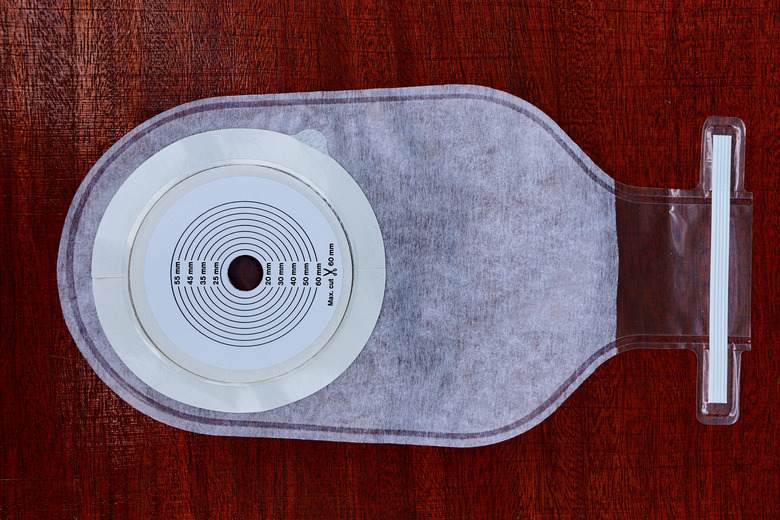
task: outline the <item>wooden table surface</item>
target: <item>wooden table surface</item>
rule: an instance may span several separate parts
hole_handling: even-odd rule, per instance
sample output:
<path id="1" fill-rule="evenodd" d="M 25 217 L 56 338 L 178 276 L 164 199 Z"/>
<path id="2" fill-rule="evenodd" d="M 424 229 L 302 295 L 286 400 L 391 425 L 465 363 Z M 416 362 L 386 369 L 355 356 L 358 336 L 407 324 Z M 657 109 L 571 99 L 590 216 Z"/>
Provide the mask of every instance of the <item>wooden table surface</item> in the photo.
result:
<path id="1" fill-rule="evenodd" d="M 135 1 L 116 8 L 113 2 L 3 2 L 0 6 L 0 87 L 2 211 L 0 398 L 0 516 L 10 518 L 625 518 L 777 518 L 780 491 L 779 304 L 780 8 L 775 0 L 758 7 L 724 8 L 722 1 L 608 2 L 559 1 L 398 3 L 373 1 L 275 2 Z M 92 372 L 67 331 L 58 301 L 55 271 L 59 237 L 70 201 L 89 168 L 117 139 L 144 120 L 181 103 L 209 96 L 424 85 L 469 82 L 504 90 L 534 104 L 556 121 L 598 165 L 619 181 L 633 185 L 690 188 L 698 181 L 700 127 L 709 114 L 739 116 L 747 125 L 746 187 L 754 193 L 752 316 L 753 350 L 743 356 L 742 416 L 733 427 L 704 426 L 695 419 L 695 355 L 685 351 L 630 351 L 604 364 L 545 422 L 519 437 L 489 447 L 463 449 L 210 437 L 173 429 L 144 416 L 116 397 Z"/>

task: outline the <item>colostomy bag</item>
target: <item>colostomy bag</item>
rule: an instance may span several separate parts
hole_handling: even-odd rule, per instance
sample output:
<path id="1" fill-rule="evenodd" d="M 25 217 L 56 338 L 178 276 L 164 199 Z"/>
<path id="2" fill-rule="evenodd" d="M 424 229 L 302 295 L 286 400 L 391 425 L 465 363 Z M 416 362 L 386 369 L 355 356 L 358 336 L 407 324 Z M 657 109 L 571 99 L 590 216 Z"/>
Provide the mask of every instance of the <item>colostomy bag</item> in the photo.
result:
<path id="1" fill-rule="evenodd" d="M 133 407 L 169 425 L 207 434 L 460 446 L 484 445 L 519 435 L 549 416 L 599 365 L 617 353 L 635 347 L 690 348 L 699 356 L 697 415 L 703 423 L 730 424 L 738 417 L 740 353 L 750 348 L 750 276 L 752 197 L 743 190 L 744 125 L 734 118 L 710 118 L 703 127 L 701 183 L 694 191 L 646 189 L 623 186 L 604 173 L 542 112 L 516 97 L 481 86 L 437 86 L 399 89 L 213 98 L 176 107 L 138 126 L 113 146 L 94 166 L 74 198 L 63 232 L 57 268 L 64 318 L 84 356 L 102 380 Z M 231 276 L 242 267 L 254 272 L 245 288 Z"/>

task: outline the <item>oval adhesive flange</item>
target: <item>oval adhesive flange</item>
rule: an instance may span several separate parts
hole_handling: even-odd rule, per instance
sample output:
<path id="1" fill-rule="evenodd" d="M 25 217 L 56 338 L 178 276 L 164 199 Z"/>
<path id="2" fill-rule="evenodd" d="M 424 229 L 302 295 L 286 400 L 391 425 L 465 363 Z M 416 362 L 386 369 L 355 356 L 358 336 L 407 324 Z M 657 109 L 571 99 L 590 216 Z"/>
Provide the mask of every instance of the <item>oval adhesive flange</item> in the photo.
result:
<path id="1" fill-rule="evenodd" d="M 370 205 L 357 184 L 336 161 L 289 136 L 261 130 L 233 129 L 201 133 L 179 140 L 150 157 L 130 175 L 112 199 L 100 223 L 93 250 L 92 271 L 94 297 L 101 325 L 120 359 L 145 383 L 168 397 L 193 406 L 225 412 L 254 412 L 275 408 L 310 395 L 334 380 L 352 363 L 368 340 L 378 317 L 384 293 L 384 250 L 380 230 Z M 253 268 L 250 285 L 237 284 L 229 274 L 247 264 Z"/>

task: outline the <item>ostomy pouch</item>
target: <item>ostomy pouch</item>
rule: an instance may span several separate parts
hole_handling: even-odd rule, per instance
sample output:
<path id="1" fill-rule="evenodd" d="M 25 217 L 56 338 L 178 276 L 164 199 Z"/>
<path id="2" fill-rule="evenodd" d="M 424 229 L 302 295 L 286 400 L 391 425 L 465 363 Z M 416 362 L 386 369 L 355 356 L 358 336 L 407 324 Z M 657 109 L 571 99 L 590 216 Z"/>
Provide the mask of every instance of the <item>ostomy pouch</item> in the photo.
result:
<path id="1" fill-rule="evenodd" d="M 515 96 L 483 87 L 454 86 L 228 97 L 201 100 L 176 107 L 134 128 L 99 159 L 76 193 L 63 232 L 57 269 L 64 317 L 84 357 L 107 386 L 138 410 L 172 426 L 206 434 L 456 446 L 484 445 L 519 435 L 549 416 L 598 366 L 617 353 L 635 347 L 690 348 L 699 356 L 697 415 L 704 423 L 733 423 L 738 417 L 740 352 L 750 349 L 750 271 L 752 196 L 743 190 L 744 125 L 735 118 L 710 118 L 703 128 L 701 184 L 694 190 L 640 189 L 619 184 L 595 165 L 545 114 Z"/>

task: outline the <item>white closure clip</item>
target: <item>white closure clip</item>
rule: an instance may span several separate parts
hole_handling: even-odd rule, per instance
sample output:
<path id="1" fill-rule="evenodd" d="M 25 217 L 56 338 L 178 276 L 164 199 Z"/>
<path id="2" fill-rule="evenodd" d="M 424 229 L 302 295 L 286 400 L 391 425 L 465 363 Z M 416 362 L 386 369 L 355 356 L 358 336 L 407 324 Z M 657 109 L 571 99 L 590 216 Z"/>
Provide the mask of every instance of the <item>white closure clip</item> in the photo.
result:
<path id="1" fill-rule="evenodd" d="M 728 135 L 714 135 L 712 147 L 712 203 L 711 236 L 710 291 L 709 326 L 709 346 L 710 350 L 708 388 L 709 403 L 727 403 L 728 367 L 728 302 L 730 207 L 732 148 L 732 137 Z"/>

